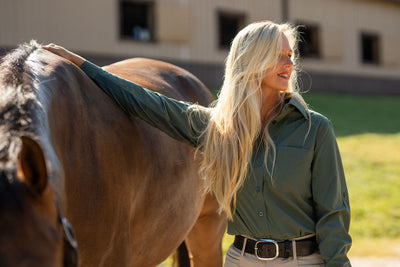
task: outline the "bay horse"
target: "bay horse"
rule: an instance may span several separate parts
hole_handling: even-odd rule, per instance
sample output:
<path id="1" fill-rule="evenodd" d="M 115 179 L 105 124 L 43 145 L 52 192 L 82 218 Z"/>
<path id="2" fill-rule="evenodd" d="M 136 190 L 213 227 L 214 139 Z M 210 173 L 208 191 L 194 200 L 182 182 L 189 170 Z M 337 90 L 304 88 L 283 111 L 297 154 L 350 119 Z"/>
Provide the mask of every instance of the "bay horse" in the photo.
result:
<path id="1" fill-rule="evenodd" d="M 130 118 L 89 78 L 77 67 L 68 61 L 40 48 L 36 41 L 20 46 L 2 58 L 0 69 L 0 252 L 1 266 L 33 266 L 50 267 L 67 266 L 69 262 L 77 261 L 77 254 L 66 255 L 76 251 L 76 245 L 68 221 L 73 226 L 79 248 L 80 266 L 156 266 L 169 256 L 184 241 L 190 253 L 192 266 L 222 266 L 221 242 L 226 226 L 225 215 L 217 213 L 218 205 L 213 197 L 204 193 L 203 180 L 199 175 L 199 159 L 194 157 L 195 149 L 173 139 L 137 118 Z M 208 105 L 212 99 L 208 89 L 195 77 L 185 70 L 164 62 L 147 59 L 131 59 L 104 67 L 108 71 L 173 98 Z"/>

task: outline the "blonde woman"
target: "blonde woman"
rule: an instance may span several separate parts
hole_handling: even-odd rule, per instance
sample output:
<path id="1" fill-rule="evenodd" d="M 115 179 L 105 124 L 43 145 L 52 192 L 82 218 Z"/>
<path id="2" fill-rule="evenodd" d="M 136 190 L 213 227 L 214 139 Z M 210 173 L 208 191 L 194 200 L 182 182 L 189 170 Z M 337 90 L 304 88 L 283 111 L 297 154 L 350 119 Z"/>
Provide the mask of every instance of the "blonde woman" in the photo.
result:
<path id="1" fill-rule="evenodd" d="M 340 156 L 331 124 L 325 117 L 309 109 L 296 89 L 296 29 L 288 25 L 265 21 L 251 24 L 238 33 L 233 41 L 226 63 L 224 82 L 217 102 L 214 107 L 206 108 L 187 103 L 179 102 L 151 92 L 135 84 L 112 75 L 75 54 L 55 45 L 43 47 L 70 60 L 80 67 L 119 105 L 132 116 L 138 116 L 178 139 L 198 147 L 203 156 L 202 168 L 208 190 L 214 194 L 220 205 L 220 210 L 228 215 L 228 233 L 236 237 L 227 254 L 224 266 L 350 266 L 347 253 L 352 243 L 348 233 L 350 217 L 348 194 Z"/>

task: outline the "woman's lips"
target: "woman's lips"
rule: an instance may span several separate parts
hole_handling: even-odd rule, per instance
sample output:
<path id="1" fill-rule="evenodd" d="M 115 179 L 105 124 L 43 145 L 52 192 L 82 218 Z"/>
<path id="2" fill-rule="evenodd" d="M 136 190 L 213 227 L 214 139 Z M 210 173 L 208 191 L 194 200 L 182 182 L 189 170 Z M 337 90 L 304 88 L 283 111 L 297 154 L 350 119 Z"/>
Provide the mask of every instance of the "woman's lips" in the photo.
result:
<path id="1" fill-rule="evenodd" d="M 289 72 L 281 72 L 283 73 L 279 73 L 278 76 L 284 79 L 288 80 L 290 77 L 290 76 Z"/>

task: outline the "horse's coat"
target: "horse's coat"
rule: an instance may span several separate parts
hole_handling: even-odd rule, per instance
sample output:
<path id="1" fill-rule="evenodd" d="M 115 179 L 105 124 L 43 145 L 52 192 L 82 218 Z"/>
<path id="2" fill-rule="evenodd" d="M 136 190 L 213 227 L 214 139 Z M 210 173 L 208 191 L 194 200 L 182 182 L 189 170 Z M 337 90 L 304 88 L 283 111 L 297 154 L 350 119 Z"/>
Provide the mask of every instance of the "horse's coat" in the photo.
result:
<path id="1" fill-rule="evenodd" d="M 221 241 L 225 228 L 225 217 L 216 213 L 217 205 L 213 197 L 203 195 L 203 183 L 198 174 L 198 163 L 194 158 L 194 149 L 167 136 L 139 119 L 129 119 L 78 67 L 32 44 L 18 49 L 5 57 L 0 67 L 0 256 L 3 266 L 62 266 L 62 232 L 58 224 L 54 199 L 57 194 L 64 214 L 74 226 L 81 256 L 81 266 L 155 266 L 175 250 L 185 238 L 192 255 L 192 263 L 196 266 L 218 266 L 222 265 Z M 178 99 L 207 105 L 212 100 L 208 90 L 191 74 L 170 64 L 146 59 L 134 59 L 107 66 L 107 70 L 148 88 Z M 21 136 L 26 136 L 31 142 L 21 142 Z M 21 149 L 28 152 L 20 153 Z"/>

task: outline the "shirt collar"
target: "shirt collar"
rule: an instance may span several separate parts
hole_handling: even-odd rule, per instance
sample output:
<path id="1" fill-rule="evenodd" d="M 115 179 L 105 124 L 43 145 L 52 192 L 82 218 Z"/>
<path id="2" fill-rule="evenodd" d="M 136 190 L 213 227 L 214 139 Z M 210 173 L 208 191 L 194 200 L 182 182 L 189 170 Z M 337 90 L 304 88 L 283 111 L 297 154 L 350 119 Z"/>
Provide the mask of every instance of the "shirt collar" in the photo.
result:
<path id="1" fill-rule="evenodd" d="M 290 105 L 296 108 L 304 117 L 307 121 L 309 118 L 309 112 L 307 107 L 303 105 L 302 101 L 304 101 L 302 97 L 298 94 L 292 96 L 287 104 L 288 105 Z"/>

